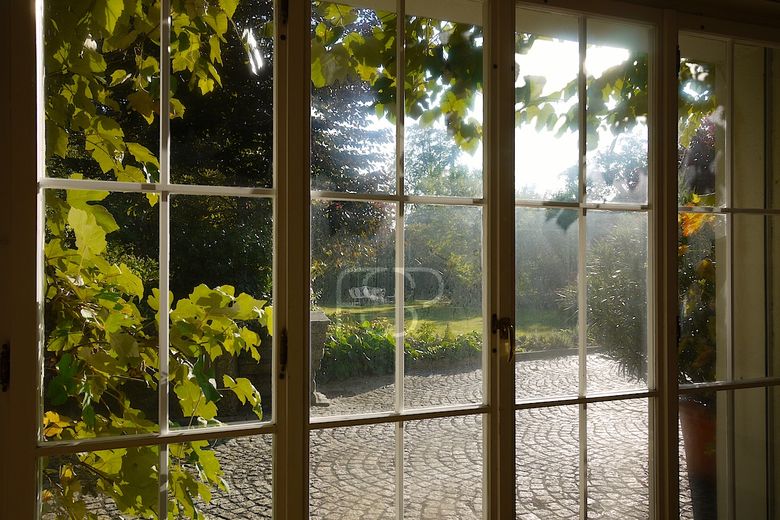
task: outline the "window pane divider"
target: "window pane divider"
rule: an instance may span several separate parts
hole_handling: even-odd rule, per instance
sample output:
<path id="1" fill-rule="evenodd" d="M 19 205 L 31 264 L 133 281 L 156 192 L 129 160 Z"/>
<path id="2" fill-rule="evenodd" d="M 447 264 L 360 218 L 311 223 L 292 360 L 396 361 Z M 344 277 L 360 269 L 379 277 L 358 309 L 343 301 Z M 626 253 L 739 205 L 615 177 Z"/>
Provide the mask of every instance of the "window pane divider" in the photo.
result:
<path id="1" fill-rule="evenodd" d="M 694 394 L 706 391 L 720 391 L 745 389 L 780 386 L 780 377 L 771 377 L 767 378 L 755 378 L 731 381 L 720 381 L 699 383 L 680 385 L 679 390 L 679 394 Z"/>
<path id="2" fill-rule="evenodd" d="M 158 394 L 158 422 L 161 435 L 169 434 L 169 342 L 169 314 L 171 304 L 169 290 L 170 262 L 170 200 L 169 193 L 163 192 L 159 198 L 159 310 L 157 314 L 158 324 L 159 371 Z M 170 118 L 169 114 L 171 79 L 170 34 L 171 7 L 170 0 L 161 0 L 160 9 L 160 102 L 159 110 L 160 118 L 160 180 L 162 185 L 170 184 Z M 159 482 L 158 513 L 161 518 L 168 518 L 169 458 L 168 443 L 159 445 Z"/>
<path id="3" fill-rule="evenodd" d="M 405 410 L 401 412 L 390 412 L 356 415 L 350 415 L 323 417 L 312 417 L 309 427 L 310 430 L 319 430 L 346 427 L 379 424 L 388 424 L 448 417 L 475 415 L 491 413 L 492 407 L 482 404 L 474 404 L 455 407 L 441 407 L 412 410 Z"/>
<path id="4" fill-rule="evenodd" d="M 36 452 L 38 456 L 52 456 L 90 451 L 105 450 L 126 447 L 157 446 L 163 446 L 167 444 L 189 442 L 204 440 L 252 436 L 276 432 L 276 425 L 269 423 L 261 424 L 238 424 L 191 429 L 171 430 L 165 433 L 132 435 L 72 440 L 50 441 L 37 447 Z"/>
<path id="5" fill-rule="evenodd" d="M 780 208 L 745 208 L 723 207 L 709 207 L 687 206 L 679 206 L 678 211 L 682 213 L 695 213 L 730 214 L 743 214 L 766 215 L 773 216 L 780 215 Z"/>
<path id="6" fill-rule="evenodd" d="M 313 200 L 335 201 L 351 201 L 390 202 L 413 204 L 444 205 L 483 205 L 485 201 L 481 198 L 446 196 L 404 195 L 376 193 L 377 194 L 344 192 L 332 191 L 312 191 L 311 196 Z"/>
<path id="7" fill-rule="evenodd" d="M 164 166 L 165 160 L 161 157 L 161 183 L 142 183 L 96 180 L 68 179 L 64 178 L 44 178 L 39 181 L 39 189 L 62 189 L 97 190 L 132 193 L 168 193 L 176 195 L 194 195 L 274 198 L 276 194 L 276 190 L 272 188 L 240 187 L 222 186 L 190 185 L 165 182 L 162 178 L 163 170 L 168 170 L 168 166 Z M 161 156 L 164 154 L 161 148 Z"/>
<path id="8" fill-rule="evenodd" d="M 577 275 L 578 317 L 578 398 L 584 398 L 587 394 L 587 290 L 586 267 L 587 230 L 586 221 L 587 209 L 581 205 L 586 197 L 587 119 L 587 81 L 585 64 L 587 52 L 587 19 L 581 15 L 578 20 L 578 48 L 579 54 L 578 67 L 578 187 L 577 194 L 579 211 L 578 220 L 578 271 Z M 583 401 L 578 407 L 579 493 L 579 519 L 587 520 L 588 474 L 587 461 L 587 403 Z"/>
<path id="9" fill-rule="evenodd" d="M 630 391 L 615 393 L 596 394 L 588 396 L 566 397 L 551 400 L 543 399 L 538 399 L 518 401 L 515 405 L 515 410 L 520 410 L 546 408 L 573 405 L 586 405 L 592 403 L 651 398 L 657 397 L 658 393 L 654 390 L 645 390 L 643 391 Z"/>

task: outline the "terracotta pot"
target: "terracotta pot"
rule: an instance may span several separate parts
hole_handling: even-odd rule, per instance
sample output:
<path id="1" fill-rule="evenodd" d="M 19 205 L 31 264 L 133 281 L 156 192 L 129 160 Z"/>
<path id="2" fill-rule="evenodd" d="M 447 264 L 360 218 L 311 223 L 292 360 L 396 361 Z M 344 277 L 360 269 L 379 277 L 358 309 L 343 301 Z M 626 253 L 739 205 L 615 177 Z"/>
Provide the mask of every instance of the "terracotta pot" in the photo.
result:
<path id="1" fill-rule="evenodd" d="M 716 446 L 716 415 L 714 402 L 706 403 L 690 400 L 679 400 L 679 412 L 693 508 L 693 515 L 695 520 L 717 520 L 717 469 Z"/>

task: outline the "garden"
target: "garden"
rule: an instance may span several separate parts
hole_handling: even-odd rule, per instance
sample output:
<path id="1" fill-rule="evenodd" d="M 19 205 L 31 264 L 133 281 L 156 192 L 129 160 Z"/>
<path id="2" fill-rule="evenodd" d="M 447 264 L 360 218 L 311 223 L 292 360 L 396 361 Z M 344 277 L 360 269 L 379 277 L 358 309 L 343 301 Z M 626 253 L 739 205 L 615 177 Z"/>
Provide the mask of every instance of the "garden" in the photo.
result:
<path id="1" fill-rule="evenodd" d="M 45 284 L 42 435 L 45 441 L 158 433 L 157 403 L 160 380 L 160 316 L 169 315 L 170 428 L 223 424 L 235 416 L 267 419 L 270 408 L 270 340 L 273 336 L 273 200 L 266 198 L 188 195 L 170 196 L 170 294 L 160 299 L 160 200 L 157 194 L 72 190 L 46 190 L 44 253 Z M 273 22 L 270 2 L 259 0 L 172 1 L 170 107 L 160 108 L 160 4 L 159 0 L 45 2 L 44 29 L 46 172 L 49 177 L 153 184 L 160 180 L 159 119 L 171 117 L 171 181 L 183 185 L 271 187 L 273 176 Z M 386 128 L 359 130 L 367 112 L 391 120 L 395 93 L 393 71 L 381 65 L 394 59 L 395 15 L 315 1 L 312 20 L 312 188 L 372 193 L 387 187 L 385 147 L 370 145 L 392 139 Z M 394 297 L 394 207 L 383 202 L 314 202 L 312 209 L 312 306 L 329 317 L 319 375 L 324 382 L 394 371 L 396 311 L 390 302 L 355 306 L 348 289 L 369 284 Z M 478 364 L 484 343 L 482 208 L 411 205 L 405 217 L 405 264 L 415 275 L 404 288 L 405 328 L 404 355 L 410 367 Z M 420 119 L 444 121 L 445 132 L 422 124 L 408 134 L 408 183 L 425 195 L 481 194 L 481 172 L 458 161 L 462 151 L 475 152 L 482 135 L 481 123 L 467 116 L 482 89 L 481 28 L 417 17 L 410 21 L 409 76 L 414 85 L 429 85 L 407 93 L 407 111 Z M 521 353 L 577 348 L 577 228 L 566 209 L 518 212 L 517 345 Z M 629 217 L 601 223 L 590 234 L 588 344 L 602 347 L 631 374 L 646 375 L 646 224 Z M 122 514 L 142 518 L 157 517 L 159 490 L 156 449 L 140 447 L 81 454 L 43 465 L 43 511 L 65 518 L 95 518 L 81 493 L 85 486 L 113 500 Z M 214 490 L 226 488 L 219 463 L 206 441 L 171 446 L 168 474 L 170 514 L 199 519 Z M 636 73 L 642 67 L 617 67 L 593 81 L 593 93 L 623 100 L 610 110 L 610 124 L 620 127 L 626 114 L 646 111 L 647 77 Z M 549 96 L 539 96 L 538 79 L 529 77 L 518 90 L 518 118 L 546 128 L 574 128 L 578 122 L 555 112 Z M 686 266 L 686 305 L 709 301 L 707 265 Z M 684 356 L 695 356 L 695 380 L 707 375 L 706 347 L 692 341 L 680 343 Z M 612 163 L 628 185 L 637 169 L 621 151 L 596 159 Z M 707 223 L 682 223 L 687 240 Z M 535 37 L 519 37 L 517 53 L 527 52 Z M 255 366 L 251 376 L 241 377 L 241 366 Z M 557 98 L 571 99 L 574 91 L 563 89 Z M 327 124 L 334 119 L 346 122 L 334 130 Z"/>

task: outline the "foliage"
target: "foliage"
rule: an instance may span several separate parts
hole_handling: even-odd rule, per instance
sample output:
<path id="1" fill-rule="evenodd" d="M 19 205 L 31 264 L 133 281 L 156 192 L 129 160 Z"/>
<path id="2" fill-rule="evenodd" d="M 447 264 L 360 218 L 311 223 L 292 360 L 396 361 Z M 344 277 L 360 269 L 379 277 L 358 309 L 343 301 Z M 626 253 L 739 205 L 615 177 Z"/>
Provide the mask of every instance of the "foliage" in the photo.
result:
<path id="1" fill-rule="evenodd" d="M 644 380 L 647 376 L 647 235 L 646 227 L 643 223 L 644 215 L 640 215 L 638 220 L 632 215 L 619 215 L 617 222 L 609 223 L 590 243 L 586 268 L 587 289 L 588 343 L 603 348 L 602 353 L 616 361 L 623 373 L 638 380 Z M 562 304 L 568 309 L 577 309 L 577 286 L 573 284 L 563 289 L 560 294 Z"/>
<path id="2" fill-rule="evenodd" d="M 692 213 L 680 213 L 678 220 L 680 241 L 678 251 L 678 274 L 680 311 L 680 333 L 678 344 L 679 382 L 685 384 L 715 380 L 717 287 L 716 273 L 717 265 L 715 236 L 718 224 L 716 215 Z"/>
<path id="3" fill-rule="evenodd" d="M 391 323 L 383 319 L 361 322 L 343 317 L 330 325 L 325 343 L 324 354 L 318 374 L 317 380 L 324 383 L 354 377 L 393 374 L 395 365 L 396 340 Z M 424 324 L 406 333 L 404 345 L 406 366 L 411 368 L 433 362 L 457 362 L 476 361 L 480 359 L 482 346 L 482 335 L 477 332 L 455 335 L 446 330 L 444 334 L 438 334 L 430 324 Z"/>
<path id="4" fill-rule="evenodd" d="M 547 333 L 519 332 L 516 335 L 516 348 L 518 352 L 534 352 L 550 350 L 577 348 L 577 333 L 575 329 L 559 329 Z"/>
<path id="5" fill-rule="evenodd" d="M 238 1 L 172 2 L 171 61 L 173 73 L 171 103 L 162 114 L 159 105 L 159 38 L 160 2 L 153 0 L 80 0 L 46 3 L 44 55 L 47 171 L 49 175 L 150 183 L 159 179 L 156 126 L 159 117 L 183 118 L 186 111 L 182 98 L 211 94 L 221 85 L 221 53 Z M 154 259 L 146 250 L 136 254 L 115 238 L 127 232 L 117 223 L 138 213 L 139 207 L 124 207 L 103 191 L 72 190 L 65 192 L 47 191 L 45 256 L 46 294 L 45 410 L 42 419 L 42 435 L 48 439 L 68 439 L 156 432 L 157 389 L 159 382 L 159 291 L 148 283 L 154 276 Z M 223 375 L 218 384 L 216 369 L 222 361 L 246 353 L 259 361 L 260 329 L 271 331 L 272 314 L 267 302 L 237 291 L 231 286 L 198 284 L 186 298 L 169 295 L 170 342 L 168 383 L 173 391 L 171 418 L 187 425 L 216 423 L 219 412 L 218 401 L 230 393 L 261 417 L 260 395 L 249 380 Z M 159 487 L 155 468 L 160 465 L 156 448 L 146 447 L 79 453 L 58 466 L 43 468 L 48 487 L 43 495 L 44 509 L 69 518 L 96 518 L 84 502 L 84 495 L 97 492 L 111 498 L 121 513 L 146 518 L 157 517 Z M 169 515 L 202 518 L 196 504 L 210 501 L 212 487 L 223 487 L 219 462 L 204 442 L 171 447 Z M 156 195 L 148 194 L 147 205 L 156 205 Z"/>

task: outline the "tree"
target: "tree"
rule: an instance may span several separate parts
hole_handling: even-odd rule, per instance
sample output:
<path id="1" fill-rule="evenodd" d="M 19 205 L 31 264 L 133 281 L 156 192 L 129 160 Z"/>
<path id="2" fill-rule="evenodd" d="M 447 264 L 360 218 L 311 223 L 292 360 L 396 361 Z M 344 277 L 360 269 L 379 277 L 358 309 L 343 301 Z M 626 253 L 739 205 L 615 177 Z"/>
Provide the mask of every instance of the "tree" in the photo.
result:
<path id="1" fill-rule="evenodd" d="M 114 218 L 121 207 L 127 220 L 139 207 L 111 201 L 107 192 L 73 190 L 47 193 L 45 260 L 46 301 L 45 406 L 42 421 L 44 438 L 60 439 L 156 432 L 155 409 L 144 396 L 156 391 L 160 376 L 158 350 L 159 293 L 122 261 L 109 261 L 126 257 L 149 277 L 153 276 L 146 252 L 122 254 L 118 219 Z M 158 180 L 159 164 L 155 149 L 159 104 L 159 33 L 160 5 L 158 1 L 80 0 L 46 3 L 44 61 L 46 69 L 45 101 L 48 174 L 68 177 L 146 182 Z M 260 396 L 249 380 L 224 377 L 218 384 L 214 379 L 214 366 L 220 359 L 234 357 L 244 352 L 258 359 L 259 336 L 251 327 L 271 330 L 271 309 L 266 302 L 223 284 L 212 289 L 200 283 L 185 297 L 179 296 L 170 311 L 170 386 L 175 407 L 190 424 L 215 421 L 218 401 L 226 392 L 231 393 L 261 416 Z M 158 464 L 155 447 L 96 451 L 77 455 L 57 467 L 45 467 L 44 508 L 62 517 L 97 518 L 86 506 L 82 490 L 86 488 L 110 496 L 122 513 L 156 518 L 159 486 L 153 468 Z M 178 79 L 171 96 L 170 117 L 183 117 L 185 91 L 198 91 L 204 97 L 220 84 L 221 51 L 237 6 L 236 0 L 197 3 L 174 1 L 172 7 L 172 68 Z M 169 474 L 171 514 L 200 517 L 196 501 L 209 501 L 211 487 L 224 487 L 218 462 L 203 442 L 173 446 Z M 157 197 L 149 194 L 147 204 L 155 206 Z"/>

